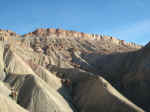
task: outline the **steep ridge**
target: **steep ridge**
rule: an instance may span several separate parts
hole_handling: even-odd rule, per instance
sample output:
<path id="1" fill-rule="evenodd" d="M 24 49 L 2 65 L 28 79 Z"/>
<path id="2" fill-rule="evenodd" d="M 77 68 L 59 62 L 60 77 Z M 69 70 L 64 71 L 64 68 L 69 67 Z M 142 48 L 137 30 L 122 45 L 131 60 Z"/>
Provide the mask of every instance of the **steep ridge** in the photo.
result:
<path id="1" fill-rule="evenodd" d="M 95 63 L 95 67 L 99 68 L 101 72 L 103 77 L 106 79 L 125 96 L 136 104 L 144 109 L 149 112 L 150 110 L 149 111 L 150 106 L 149 105 L 150 101 L 149 97 L 150 92 L 149 89 L 149 81 L 150 83 L 149 77 L 150 69 L 149 71 L 150 57 L 149 59 L 150 52 L 149 54 L 150 46 L 149 48 L 150 44 L 149 42 L 146 46 L 139 50 L 133 52 L 119 53 L 115 53 L 107 55 L 101 56 L 99 55 L 95 62 L 90 62 L 90 61 L 87 63 Z M 97 61 L 98 63 L 97 65 L 96 63 Z"/>
<path id="2" fill-rule="evenodd" d="M 122 90 L 125 95 L 137 104 L 145 109 L 145 110 L 150 111 L 149 109 L 150 107 L 148 104 L 150 103 L 150 98 L 149 100 L 150 94 L 150 89 L 149 87 L 150 79 L 149 75 L 150 71 L 150 52 L 149 54 L 150 46 L 149 42 L 144 48 L 133 54 L 132 62 L 128 68 L 126 66 L 126 69 L 128 69 L 128 73 L 127 71 L 122 78 L 122 84 L 124 88 L 123 90 Z"/>
<path id="3" fill-rule="evenodd" d="M 74 88 L 74 95 L 73 99 L 76 104 L 77 104 L 80 111 L 83 112 L 101 112 L 99 111 L 106 112 L 144 112 L 143 110 L 139 108 L 135 105 L 133 104 L 124 97 L 119 93 L 105 80 L 101 77 L 99 77 L 87 76 L 86 78 L 82 79 L 78 82 Z"/>
<path id="4" fill-rule="evenodd" d="M 61 82 L 60 81 L 54 82 L 56 81 L 54 80 L 59 80 L 53 76 L 52 78 L 51 74 L 48 71 L 44 70 L 41 69 L 43 68 L 38 68 L 37 67 L 38 71 L 34 69 L 30 68 L 31 67 L 22 60 L 22 59 L 9 49 L 5 54 L 6 59 L 5 60 L 6 65 L 7 75 L 5 79 L 5 83 L 10 84 L 8 85 L 12 88 L 15 88 L 18 93 L 17 99 L 17 103 L 23 107 L 27 109 L 32 112 L 43 112 L 41 111 L 47 112 L 51 111 L 64 112 L 72 112 L 72 110 L 67 103 L 63 98 L 57 91 L 61 86 Z M 39 75 L 40 74 L 41 76 L 40 76 L 35 73 L 37 71 Z M 57 85 L 60 87 L 58 87 L 54 86 Z M 34 72 L 33 70 L 34 70 L 36 71 Z M 44 77 L 44 78 L 42 77 L 43 75 Z M 47 83 L 47 84 L 45 83 L 46 81 Z M 51 78 L 48 77 L 50 77 L 51 75 Z"/>
<path id="5" fill-rule="evenodd" d="M 13 100 L 8 96 L 11 94 L 11 90 L 9 90 L 9 88 L 5 86 L 4 82 L 1 82 L 0 80 L 0 105 L 1 103 L 0 108 L 0 112 L 29 112 L 23 108 L 15 103 L 15 101 L 11 101 Z"/>
<path id="6" fill-rule="evenodd" d="M 40 28 L 42 29 L 38 29 L 34 31 L 24 35 L 22 36 L 27 37 L 31 37 L 35 36 L 44 37 L 52 35 L 55 35 L 59 37 L 74 37 L 81 38 L 85 37 L 89 39 L 102 40 L 108 41 L 107 40 L 114 43 L 118 45 L 119 44 L 135 48 L 141 48 L 141 46 L 134 43 L 126 43 L 125 41 L 117 39 L 117 38 L 112 37 L 108 36 L 104 36 L 96 34 L 87 34 L 82 32 L 70 31 L 61 29 L 57 29 L 51 28 L 46 29 Z"/>
<path id="7" fill-rule="evenodd" d="M 6 80 L 6 82 L 10 84 L 11 86 L 15 87 L 18 92 L 17 103 L 31 112 L 55 112 L 53 111 L 61 112 L 73 112 L 72 110 L 63 98 L 63 97 L 59 95 L 57 91 L 56 91 L 51 87 L 47 85 L 44 81 L 37 77 L 32 75 L 21 75 L 9 74 Z"/>

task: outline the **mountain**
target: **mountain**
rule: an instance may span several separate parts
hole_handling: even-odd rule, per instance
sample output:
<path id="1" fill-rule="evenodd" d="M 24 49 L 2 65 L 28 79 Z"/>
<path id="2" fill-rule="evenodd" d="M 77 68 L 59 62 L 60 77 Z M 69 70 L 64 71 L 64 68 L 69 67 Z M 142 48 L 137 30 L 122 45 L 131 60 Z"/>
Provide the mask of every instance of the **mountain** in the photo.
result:
<path id="1" fill-rule="evenodd" d="M 12 111 L 17 112 L 21 111 L 38 112 L 145 112 L 143 111 L 150 112 L 150 90 L 149 85 L 150 81 L 149 76 L 150 71 L 149 69 L 150 61 L 149 54 L 150 44 L 143 46 L 132 43 L 128 43 L 111 36 L 92 34 L 87 34 L 82 32 L 70 31 L 67 30 L 50 28 L 46 29 L 41 28 L 27 34 L 19 35 L 9 30 L 0 30 L 0 74 L 0 99 L 1 104 L 6 104 L 6 106 L 0 105 L 0 112 L 8 112 Z"/>

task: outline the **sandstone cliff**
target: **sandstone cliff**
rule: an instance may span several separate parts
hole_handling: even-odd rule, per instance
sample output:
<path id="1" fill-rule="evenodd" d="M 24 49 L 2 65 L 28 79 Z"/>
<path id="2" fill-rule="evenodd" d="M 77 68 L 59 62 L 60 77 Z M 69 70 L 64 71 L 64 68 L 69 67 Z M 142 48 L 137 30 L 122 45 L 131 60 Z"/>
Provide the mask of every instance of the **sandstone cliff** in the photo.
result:
<path id="1" fill-rule="evenodd" d="M 27 33 L 29 34 L 25 34 L 24 37 L 29 37 L 38 36 L 42 37 L 46 36 L 55 35 L 59 37 L 66 37 L 64 38 L 68 37 L 72 37 L 85 38 L 83 37 L 90 39 L 100 40 L 104 40 L 112 42 L 116 44 L 119 44 L 131 47 L 140 48 L 141 48 L 141 46 L 134 43 L 126 43 L 125 41 L 117 39 L 118 38 L 108 36 L 104 36 L 96 34 L 88 34 L 81 32 L 71 31 L 60 29 L 48 28 L 50 29 L 44 29 L 40 28 L 42 29 L 38 29 L 33 32 Z"/>

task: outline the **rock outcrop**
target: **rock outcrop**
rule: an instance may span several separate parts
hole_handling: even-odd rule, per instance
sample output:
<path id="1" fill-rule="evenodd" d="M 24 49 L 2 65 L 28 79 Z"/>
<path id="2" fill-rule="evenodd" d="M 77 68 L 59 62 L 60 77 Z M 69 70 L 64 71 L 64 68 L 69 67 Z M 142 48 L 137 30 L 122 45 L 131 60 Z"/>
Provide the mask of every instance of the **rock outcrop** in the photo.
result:
<path id="1" fill-rule="evenodd" d="M 57 29 L 51 28 L 46 29 L 40 28 L 42 29 L 38 29 L 33 32 L 31 32 L 27 34 L 24 35 L 24 37 L 29 37 L 38 36 L 43 37 L 48 36 L 55 35 L 59 37 L 77 37 L 82 38 L 84 37 L 89 39 L 102 40 L 109 41 L 114 43 L 118 45 L 121 45 L 119 44 L 135 48 L 139 48 L 143 47 L 134 43 L 126 43 L 125 41 L 117 39 L 114 37 L 109 36 L 105 36 L 94 34 L 87 34 L 82 32 L 70 31 L 61 29 Z"/>

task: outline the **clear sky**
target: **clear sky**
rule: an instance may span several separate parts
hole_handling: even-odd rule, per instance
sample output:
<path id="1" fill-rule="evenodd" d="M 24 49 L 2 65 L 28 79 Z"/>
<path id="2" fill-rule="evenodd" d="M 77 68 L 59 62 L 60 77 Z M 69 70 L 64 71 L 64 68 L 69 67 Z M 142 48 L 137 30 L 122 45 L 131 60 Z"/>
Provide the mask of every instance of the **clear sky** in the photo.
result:
<path id="1" fill-rule="evenodd" d="M 123 40 L 135 42 L 143 45 L 150 41 L 150 0 L 0 0 L 0 29 L 9 29 L 14 31 L 20 34 L 22 34 L 33 31 L 37 28 L 46 28 L 50 27 L 55 28 L 62 28 L 68 30 L 74 30 L 88 33 L 92 33 L 103 34 L 113 36 Z"/>

